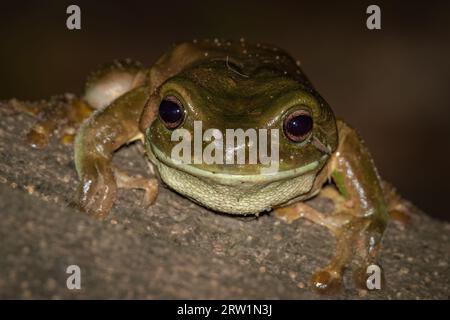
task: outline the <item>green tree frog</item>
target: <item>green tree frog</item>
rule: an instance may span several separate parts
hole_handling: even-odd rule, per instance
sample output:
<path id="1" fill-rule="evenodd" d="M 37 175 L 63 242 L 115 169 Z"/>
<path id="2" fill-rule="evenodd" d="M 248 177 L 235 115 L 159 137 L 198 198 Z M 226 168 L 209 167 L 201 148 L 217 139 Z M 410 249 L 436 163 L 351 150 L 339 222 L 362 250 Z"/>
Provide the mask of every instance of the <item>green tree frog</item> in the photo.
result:
<path id="1" fill-rule="evenodd" d="M 356 278 L 364 286 L 367 266 L 376 263 L 382 237 L 389 219 L 389 211 L 399 207 L 400 203 L 393 189 L 382 183 L 370 154 L 355 130 L 343 121 L 336 119 L 330 107 L 311 84 L 296 61 L 278 47 L 259 44 L 249 44 L 244 41 L 201 40 L 179 44 L 170 49 L 149 70 L 129 61 L 111 64 L 93 73 L 88 79 L 83 99 L 73 101 L 64 114 L 47 118 L 35 127 L 28 137 L 36 145 L 44 145 L 58 118 L 67 117 L 74 123 L 88 117 L 78 130 L 75 140 L 75 163 L 80 183 L 76 198 L 79 208 L 93 216 L 102 218 L 107 216 L 114 204 L 118 188 L 136 188 L 145 190 L 144 203 L 150 206 L 157 198 L 159 181 L 163 181 L 167 186 L 199 204 L 215 211 L 241 215 L 256 214 L 273 209 L 274 215 L 287 220 L 302 217 L 327 228 L 336 237 L 336 252 L 329 264 L 312 276 L 312 284 L 318 290 L 325 291 L 341 286 L 344 268 L 354 260 Z M 172 159 L 171 152 L 178 142 L 172 139 L 173 131 L 181 128 L 193 134 L 196 121 L 201 121 L 204 130 L 214 128 L 224 131 L 228 129 L 278 129 L 278 167 L 276 172 L 264 175 L 260 164 L 179 163 Z M 134 140 L 143 141 L 146 155 L 157 173 L 157 178 L 132 177 L 111 164 L 112 156 L 117 149 Z M 335 210 L 331 215 L 320 212 L 302 202 L 322 192 L 334 200 Z"/>

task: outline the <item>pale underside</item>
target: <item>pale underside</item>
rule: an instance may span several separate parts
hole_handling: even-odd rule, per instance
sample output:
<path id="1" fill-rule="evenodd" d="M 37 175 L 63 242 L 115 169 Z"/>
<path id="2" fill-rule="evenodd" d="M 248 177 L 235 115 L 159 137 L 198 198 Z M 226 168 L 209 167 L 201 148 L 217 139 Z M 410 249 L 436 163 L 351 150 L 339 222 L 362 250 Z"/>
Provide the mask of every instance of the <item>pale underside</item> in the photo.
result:
<path id="1" fill-rule="evenodd" d="M 234 214 L 258 214 L 295 199 L 302 200 L 302 195 L 306 197 L 310 196 L 309 192 L 313 185 L 319 165 L 318 160 L 302 167 L 269 175 L 233 175 L 217 173 L 199 169 L 189 165 L 174 164 L 172 160 L 155 147 L 147 144 L 146 149 L 149 159 L 157 168 L 161 178 L 167 185 L 179 193 L 206 207 L 216 211 Z"/>

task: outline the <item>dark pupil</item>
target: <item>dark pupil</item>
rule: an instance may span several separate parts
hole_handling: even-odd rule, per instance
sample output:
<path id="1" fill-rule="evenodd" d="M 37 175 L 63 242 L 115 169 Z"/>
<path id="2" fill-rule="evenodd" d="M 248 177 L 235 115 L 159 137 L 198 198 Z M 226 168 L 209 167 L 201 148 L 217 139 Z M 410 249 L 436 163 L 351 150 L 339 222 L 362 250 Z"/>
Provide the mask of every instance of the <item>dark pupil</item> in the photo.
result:
<path id="1" fill-rule="evenodd" d="M 182 119 L 183 115 L 183 111 L 181 107 L 175 102 L 168 100 L 164 100 L 160 103 L 159 110 L 159 114 L 161 118 L 165 123 L 170 124 L 176 124 Z"/>
<path id="2" fill-rule="evenodd" d="M 312 118 L 310 116 L 306 115 L 299 115 L 292 118 L 287 122 L 286 127 L 286 131 L 291 135 L 296 137 L 300 137 L 305 135 L 310 131 L 311 131 L 313 124 Z"/>

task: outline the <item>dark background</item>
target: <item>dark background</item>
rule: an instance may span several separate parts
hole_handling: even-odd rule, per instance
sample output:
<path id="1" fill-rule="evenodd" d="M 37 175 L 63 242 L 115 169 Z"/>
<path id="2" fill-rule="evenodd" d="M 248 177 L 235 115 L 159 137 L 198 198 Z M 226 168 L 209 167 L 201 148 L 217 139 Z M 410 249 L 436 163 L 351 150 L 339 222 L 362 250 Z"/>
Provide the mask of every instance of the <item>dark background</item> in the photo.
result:
<path id="1" fill-rule="evenodd" d="M 100 64 L 118 58 L 134 58 L 150 66 L 172 43 L 195 38 L 218 37 L 233 39 L 244 37 L 249 41 L 272 43 L 282 47 L 302 62 L 303 68 L 318 90 L 334 109 L 336 114 L 358 128 L 370 149 L 383 177 L 394 184 L 404 196 L 433 216 L 449 220 L 448 202 L 450 174 L 448 169 L 450 125 L 449 59 L 450 53 L 450 1 L 369 1 L 351 2 L 295 1 L 173 1 L 19 1 L 0 4 L 0 98 L 38 99 L 65 92 L 80 92 L 86 75 Z M 382 30 L 371 31 L 366 28 L 366 7 L 371 4 L 379 4 L 382 12 Z M 69 31 L 66 27 L 66 6 L 77 3 L 81 8 L 82 31 Z"/>

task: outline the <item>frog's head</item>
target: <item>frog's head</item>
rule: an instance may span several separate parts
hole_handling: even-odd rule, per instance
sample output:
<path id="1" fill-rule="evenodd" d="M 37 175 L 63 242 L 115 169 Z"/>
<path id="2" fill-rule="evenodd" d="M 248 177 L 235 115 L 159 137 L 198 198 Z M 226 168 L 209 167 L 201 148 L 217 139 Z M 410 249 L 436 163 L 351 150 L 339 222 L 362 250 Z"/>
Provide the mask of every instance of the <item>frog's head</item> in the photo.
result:
<path id="1" fill-rule="evenodd" d="M 168 79 L 158 89 L 149 101 L 157 107 L 158 116 L 146 131 L 146 144 L 150 158 L 158 167 L 163 180 L 176 190 L 215 210 L 242 213 L 253 213 L 272 206 L 309 191 L 315 176 L 335 149 L 337 142 L 337 132 L 334 116 L 329 106 L 313 88 L 292 60 L 280 52 L 278 57 L 271 55 L 264 57 L 262 53 L 257 60 L 244 56 L 216 58 L 199 62 Z M 266 190 L 262 198 L 270 198 L 267 192 L 273 193 L 276 188 L 278 195 L 268 202 L 252 207 L 252 200 L 242 200 L 243 193 L 257 197 L 260 190 Z M 248 134 L 244 142 L 231 138 L 232 143 L 227 143 L 229 131 L 236 133 L 239 128 Z M 220 207 L 220 196 L 227 197 L 231 192 L 236 195 L 224 202 L 235 202 L 224 208 Z M 190 147 L 183 156 L 184 163 L 173 157 L 179 154 L 182 143 Z M 245 150 L 245 163 L 236 163 L 238 150 Z M 249 155 L 256 150 L 249 147 L 249 136 L 256 137 L 252 142 L 257 148 L 252 162 Z M 216 136 L 205 140 L 203 134 L 209 129 L 215 129 Z M 273 162 L 269 163 L 260 157 L 262 147 Z M 213 162 L 204 160 L 205 154 L 214 155 Z M 202 182 L 206 188 L 200 192 L 192 191 L 201 187 Z M 264 145 L 260 135 L 264 135 L 269 143 Z M 215 193 L 212 200 L 204 199 L 210 193 Z M 220 141 L 221 134 L 224 142 L 213 145 L 211 141 Z M 215 155 L 223 151 L 222 162 Z M 285 195 L 278 194 L 285 191 Z"/>

